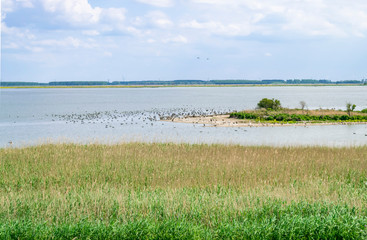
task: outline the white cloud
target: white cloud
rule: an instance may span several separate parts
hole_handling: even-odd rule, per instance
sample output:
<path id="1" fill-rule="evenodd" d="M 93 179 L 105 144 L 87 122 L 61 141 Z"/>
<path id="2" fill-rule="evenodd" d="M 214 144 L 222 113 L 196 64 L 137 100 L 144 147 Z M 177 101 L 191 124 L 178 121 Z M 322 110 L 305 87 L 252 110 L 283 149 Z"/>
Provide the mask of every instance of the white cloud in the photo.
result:
<path id="1" fill-rule="evenodd" d="M 120 23 L 124 22 L 125 18 L 125 14 L 126 10 L 123 8 L 109 8 L 105 9 L 102 9 L 102 10 L 101 14 L 103 19 L 107 19 L 105 20 L 109 23 Z"/>
<path id="2" fill-rule="evenodd" d="M 32 1 L 33 0 L 1 0 L 1 6 L 0 4 L 1 14 L 1 20 L 4 20 L 6 17 L 6 13 L 9 13 L 15 11 L 19 7 L 28 8 L 32 8 L 34 7 Z"/>
<path id="3" fill-rule="evenodd" d="M 18 50 L 25 49 L 34 52 L 39 52 L 42 50 L 39 48 L 37 48 L 30 46 L 30 42 L 34 41 L 37 37 L 28 29 L 24 29 L 13 27 L 9 27 L 3 22 L 1 22 L 2 43 L 1 44 L 3 49 L 9 49 Z"/>
<path id="4" fill-rule="evenodd" d="M 98 7 L 94 8 L 89 4 L 87 0 L 41 0 L 43 3 L 44 9 L 48 12 L 59 14 L 65 20 L 73 24 L 91 24 L 99 22 L 102 9 Z"/>
<path id="5" fill-rule="evenodd" d="M 22 7 L 27 8 L 32 8 L 34 7 L 33 2 L 32 0 L 16 0 L 16 2 L 20 4 Z"/>
<path id="6" fill-rule="evenodd" d="M 294 31 L 305 35 L 316 36 L 346 36 L 345 32 L 330 21 L 329 20 L 317 15 L 313 15 L 306 12 L 300 10 L 290 9 L 286 14 L 288 21 L 287 23 L 283 25 L 282 30 L 289 31 Z"/>
<path id="7" fill-rule="evenodd" d="M 35 36 L 30 30 L 26 29 L 21 29 L 14 27 L 9 27 L 3 22 L 1 22 L 1 33 L 8 36 L 14 37 L 18 39 L 22 39 L 31 40 L 35 39 Z"/>
<path id="8" fill-rule="evenodd" d="M 172 7 L 173 5 L 173 1 L 171 0 L 136 0 L 139 2 L 155 6 L 160 7 Z"/>
<path id="9" fill-rule="evenodd" d="M 44 51 L 46 49 L 39 47 L 29 46 L 25 46 L 25 50 L 26 48 L 27 50 L 35 53 L 39 53 Z"/>
<path id="10" fill-rule="evenodd" d="M 142 31 L 136 28 L 132 27 L 127 27 L 124 29 L 123 30 L 135 36 L 139 36 L 140 37 L 145 35 L 146 34 Z"/>
<path id="11" fill-rule="evenodd" d="M 227 36 L 246 36 L 252 33 L 253 31 L 253 27 L 245 23 L 239 24 L 241 23 L 234 23 L 224 24 L 220 22 L 213 21 L 203 22 L 199 22 L 196 20 L 192 20 L 192 21 L 184 23 L 181 24 L 181 27 L 201 30 L 205 30 L 211 34 L 215 34 Z"/>
<path id="12" fill-rule="evenodd" d="M 148 13 L 146 17 L 148 18 L 150 23 L 157 27 L 162 28 L 168 28 L 173 26 L 173 22 L 162 12 L 158 11 L 155 11 Z"/>
<path id="13" fill-rule="evenodd" d="M 219 67 L 215 67 L 216 61 L 211 61 L 218 77 L 238 72 L 249 72 L 249 76 L 259 77 L 253 68 L 259 67 L 257 71 L 261 74 L 264 68 L 275 66 L 274 72 L 280 71 L 284 61 L 284 70 L 288 70 L 290 65 L 300 65 L 300 71 L 314 70 L 309 66 L 314 63 L 308 59 L 318 59 L 320 63 L 324 59 L 331 59 L 335 66 L 330 67 L 331 72 L 340 67 L 342 62 L 353 66 L 352 73 L 359 67 L 363 73 L 363 64 L 350 59 L 361 59 L 366 51 L 362 40 L 354 37 L 365 37 L 367 33 L 367 0 L 182 0 L 136 0 L 132 1 L 64 0 L 2 0 L 2 33 L 3 61 L 8 61 L 9 65 L 17 61 L 9 61 L 13 56 L 25 58 L 31 69 L 35 62 L 46 64 L 53 58 L 61 73 L 66 75 L 81 74 L 72 67 L 66 71 L 62 64 L 63 59 L 68 66 L 77 61 L 95 62 L 100 64 L 91 64 L 89 70 L 95 75 L 101 65 L 113 65 L 120 77 L 120 67 L 122 63 L 130 74 L 140 79 L 146 77 L 135 63 L 138 56 L 148 63 L 149 57 L 157 55 L 172 56 L 172 61 L 181 64 L 182 58 L 175 60 L 175 56 L 209 56 L 222 62 Z M 54 74 L 54 69 L 42 68 L 42 71 L 34 71 L 34 78 L 48 71 Z M 176 72 L 169 77 L 181 77 L 188 73 Z M 167 63 L 158 60 L 150 63 L 160 65 Z M 306 47 L 303 41 L 312 38 L 317 41 L 309 41 Z M 159 67 L 151 67 L 152 71 L 158 71 Z M 8 76 L 12 76 L 8 68 Z M 157 76 L 149 72 L 149 76 Z M 327 58 L 321 57 L 328 54 Z"/>
<path id="14" fill-rule="evenodd" d="M 96 30 L 86 30 L 82 31 L 82 34 L 89 36 L 96 36 L 100 35 L 100 32 Z"/>
<path id="15" fill-rule="evenodd" d="M 362 6 L 361 5 L 358 9 L 355 7 L 349 6 L 339 10 L 339 17 L 338 15 L 339 20 L 337 19 L 334 21 L 339 23 L 337 24 L 344 28 L 348 27 L 349 31 L 351 34 L 359 37 L 363 37 L 366 35 L 367 31 L 367 2 L 364 7 Z"/>
<path id="16" fill-rule="evenodd" d="M 1 11 L 5 13 L 8 12 L 12 12 L 14 10 L 15 6 L 14 1 L 12 0 L 1 0 Z"/>
<path id="17" fill-rule="evenodd" d="M 363 36 L 367 29 L 367 2 L 362 0 L 347 1 L 339 0 L 260 0 L 256 1 L 250 0 L 191 0 L 191 3 L 197 8 L 201 8 L 201 11 L 206 13 L 200 18 L 202 23 L 216 22 L 218 26 L 226 26 L 230 23 L 234 26 L 241 26 L 245 21 L 250 27 L 251 31 L 262 34 L 290 34 L 295 33 L 299 35 L 318 36 L 329 36 L 344 37 L 349 35 L 356 36 Z M 217 31 L 217 33 L 223 32 L 224 35 L 228 31 Z M 211 28 L 208 23 L 206 28 Z M 276 19 L 275 23 L 272 19 Z"/>
<path id="18" fill-rule="evenodd" d="M 169 38 L 163 39 L 163 42 L 166 43 L 188 43 L 188 42 L 187 38 L 181 35 L 178 36 Z"/>
<path id="19" fill-rule="evenodd" d="M 221 35 L 229 37 L 257 34 L 270 36 L 275 35 L 291 36 L 295 34 L 309 36 L 330 36 L 334 37 L 357 36 L 362 37 L 367 34 L 367 1 L 361 0 L 346 1 L 342 0 L 227 0 L 195 0 L 181 1 L 178 9 L 171 13 L 167 8 L 165 12 L 159 11 L 153 11 L 145 14 L 127 17 L 125 8 L 104 8 L 91 5 L 88 0 L 2 0 L 2 20 L 7 13 L 13 12 L 22 7 L 32 7 L 37 6 L 36 1 L 41 2 L 43 7 L 46 12 L 52 13 L 53 17 L 68 23 L 76 27 L 86 27 L 91 30 L 82 32 L 86 35 L 96 35 L 114 31 L 127 33 L 137 36 L 144 36 L 150 32 L 172 30 L 173 26 L 182 27 L 175 30 L 175 34 L 186 34 L 187 28 L 197 32 L 197 34 Z M 173 7 L 176 0 L 134 0 L 139 2 L 159 7 Z M 157 31 L 155 28 L 163 29 Z"/>
<path id="20" fill-rule="evenodd" d="M 70 37 L 70 36 L 60 40 L 58 39 L 47 39 L 35 41 L 33 41 L 33 45 L 37 46 L 50 47 L 56 47 L 61 48 L 59 47 L 66 48 L 93 48 L 97 47 L 97 45 L 94 41 L 90 39 L 86 41 L 73 37 Z"/>
<path id="21" fill-rule="evenodd" d="M 161 41 L 164 43 L 188 43 L 188 39 L 185 37 L 181 35 L 178 35 L 178 36 L 166 38 Z"/>
<path id="22" fill-rule="evenodd" d="M 5 49 L 18 49 L 19 47 L 19 45 L 13 42 L 9 43 L 2 44 L 2 48 Z"/>
<path id="23" fill-rule="evenodd" d="M 130 33 L 129 27 L 125 23 L 126 15 L 126 8 L 108 8 L 94 7 L 89 4 L 88 0 L 41 0 L 43 4 L 45 11 L 53 13 L 61 20 L 71 24 L 74 27 L 83 27 L 94 28 L 90 30 L 85 30 L 82 32 L 84 35 L 95 36 L 101 34 L 105 32 L 125 32 Z"/>

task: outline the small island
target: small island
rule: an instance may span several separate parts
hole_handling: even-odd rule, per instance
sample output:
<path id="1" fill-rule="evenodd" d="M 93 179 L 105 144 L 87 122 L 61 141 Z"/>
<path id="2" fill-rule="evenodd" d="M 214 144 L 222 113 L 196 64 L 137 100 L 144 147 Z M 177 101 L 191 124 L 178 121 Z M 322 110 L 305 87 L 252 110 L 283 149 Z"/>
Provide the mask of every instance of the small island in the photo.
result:
<path id="1" fill-rule="evenodd" d="M 203 126 L 212 127 L 259 127 L 290 126 L 325 125 L 342 125 L 367 124 L 367 108 L 360 111 L 355 111 L 356 105 L 349 103 L 346 104 L 346 110 L 324 109 L 318 109 L 312 110 L 306 109 L 306 103 L 303 101 L 300 102 L 300 108 L 291 109 L 281 107 L 280 101 L 276 99 L 271 99 L 263 98 L 257 105 L 256 109 L 252 110 L 247 110 L 220 115 L 204 116 L 191 116 L 171 119 L 169 121 L 186 123 L 203 124 Z"/>

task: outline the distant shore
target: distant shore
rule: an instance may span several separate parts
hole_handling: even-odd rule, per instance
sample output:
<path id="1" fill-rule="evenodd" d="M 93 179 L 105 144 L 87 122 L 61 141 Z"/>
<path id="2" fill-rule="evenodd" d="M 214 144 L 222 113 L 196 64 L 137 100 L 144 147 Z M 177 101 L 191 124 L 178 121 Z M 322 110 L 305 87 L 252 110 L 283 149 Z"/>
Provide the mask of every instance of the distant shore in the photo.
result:
<path id="1" fill-rule="evenodd" d="M 367 86 L 367 85 L 355 84 L 219 84 L 205 85 L 195 84 L 193 85 L 91 85 L 87 85 L 65 86 L 0 86 L 0 89 L 31 89 L 35 88 L 39 89 L 46 88 L 153 88 L 186 87 L 314 87 L 337 86 Z"/>
<path id="2" fill-rule="evenodd" d="M 126 81 L 74 81 L 62 81 L 40 82 L 14 81 L 11 82 L 7 81 L 0 81 L 0 87 L 173 87 L 184 87 L 189 86 L 193 87 L 230 86 L 268 86 L 266 85 L 274 86 L 287 86 L 304 85 L 308 86 L 335 85 L 355 85 L 353 86 L 367 85 L 367 79 L 355 80 L 345 80 L 333 81 L 325 79 L 268 79 L 259 80 L 241 79 L 208 80 L 192 79 L 181 79 L 176 80 L 144 80 L 134 81 L 130 80 Z"/>

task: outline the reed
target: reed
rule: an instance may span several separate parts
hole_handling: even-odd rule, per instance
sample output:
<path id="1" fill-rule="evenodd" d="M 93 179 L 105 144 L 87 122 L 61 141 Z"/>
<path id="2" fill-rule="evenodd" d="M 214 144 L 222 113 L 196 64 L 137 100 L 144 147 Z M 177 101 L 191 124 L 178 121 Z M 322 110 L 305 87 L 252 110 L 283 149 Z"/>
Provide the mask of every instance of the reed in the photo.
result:
<path id="1" fill-rule="evenodd" d="M 338 148 L 320 147 L 249 147 L 230 145 L 213 145 L 125 143 L 117 145 L 105 145 L 93 144 L 85 145 L 67 144 L 45 145 L 23 148 L 0 148 L 0 227 L 0 238 L 86 238 L 129 238 L 172 239 L 178 236 L 182 239 L 201 238 L 276 239 L 285 238 L 294 239 L 305 238 L 334 239 L 340 237 L 354 239 L 367 238 L 367 146 Z"/>

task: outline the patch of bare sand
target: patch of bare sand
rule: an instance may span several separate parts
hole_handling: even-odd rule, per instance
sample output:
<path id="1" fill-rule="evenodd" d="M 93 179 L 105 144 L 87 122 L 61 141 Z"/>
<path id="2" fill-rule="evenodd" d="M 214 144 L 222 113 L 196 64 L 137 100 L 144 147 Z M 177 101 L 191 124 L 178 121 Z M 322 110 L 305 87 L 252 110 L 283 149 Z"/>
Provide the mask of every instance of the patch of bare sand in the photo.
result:
<path id="1" fill-rule="evenodd" d="M 325 125 L 348 125 L 367 124 L 367 122 L 310 122 L 288 123 L 274 122 L 268 123 L 264 122 L 260 122 L 253 120 L 247 120 L 232 118 L 229 117 L 229 115 L 215 115 L 213 116 L 187 117 L 181 118 L 176 118 L 168 120 L 162 120 L 162 121 L 182 123 L 196 124 L 200 124 L 204 127 L 270 127 L 293 126 L 304 126 Z"/>

